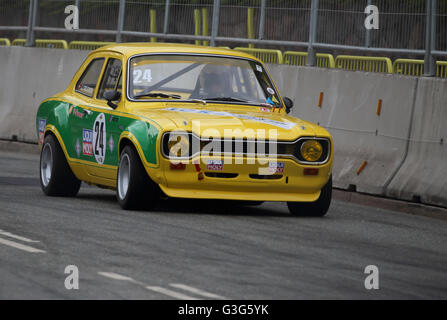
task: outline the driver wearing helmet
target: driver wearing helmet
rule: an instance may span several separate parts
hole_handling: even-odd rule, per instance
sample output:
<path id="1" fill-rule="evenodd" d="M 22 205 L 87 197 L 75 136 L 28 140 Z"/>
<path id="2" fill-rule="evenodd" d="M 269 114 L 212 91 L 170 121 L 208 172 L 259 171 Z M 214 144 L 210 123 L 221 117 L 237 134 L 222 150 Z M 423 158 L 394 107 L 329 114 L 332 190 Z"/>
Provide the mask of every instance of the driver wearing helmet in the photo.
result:
<path id="1" fill-rule="evenodd" d="M 202 70 L 199 76 L 197 85 L 200 86 L 199 92 L 199 96 L 204 99 L 208 98 L 212 98 L 223 97 L 225 96 L 229 86 L 228 83 L 229 76 L 227 71 L 225 71 L 225 67 L 220 65 L 210 65 L 205 66 Z"/>

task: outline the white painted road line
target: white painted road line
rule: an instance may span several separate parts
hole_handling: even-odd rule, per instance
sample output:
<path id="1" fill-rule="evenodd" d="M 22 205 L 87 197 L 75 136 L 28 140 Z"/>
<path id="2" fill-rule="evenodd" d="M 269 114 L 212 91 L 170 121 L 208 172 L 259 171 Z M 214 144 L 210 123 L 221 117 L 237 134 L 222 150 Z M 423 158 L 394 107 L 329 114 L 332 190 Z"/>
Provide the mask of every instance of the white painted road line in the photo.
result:
<path id="1" fill-rule="evenodd" d="M 130 277 L 129 277 L 115 273 L 111 272 L 98 272 L 99 275 L 116 280 L 124 281 L 128 281 L 135 282 L 135 280 Z"/>
<path id="2" fill-rule="evenodd" d="M 225 300 L 228 299 L 224 297 L 219 295 L 215 294 L 196 288 L 186 285 L 182 284 L 178 284 L 174 283 L 175 284 L 170 284 L 170 286 L 180 289 L 205 297 L 213 299 L 220 299 Z"/>
<path id="3" fill-rule="evenodd" d="M 0 235 L 2 235 L 19 240 L 23 241 L 24 242 L 36 243 L 41 241 L 39 241 L 33 240 L 20 236 L 13 234 L 9 232 L 3 231 L 5 230 L 0 229 Z"/>
<path id="4" fill-rule="evenodd" d="M 101 271 L 97 274 L 104 277 L 120 281 L 128 281 L 140 285 L 144 287 L 148 290 L 152 291 L 172 297 L 177 299 L 186 300 L 197 300 L 199 299 L 171 290 L 162 287 L 154 286 L 148 286 L 141 282 L 137 281 L 130 277 L 122 275 L 112 272 L 101 272 Z M 207 297 L 210 297 L 218 299 L 223 299 L 225 298 L 195 288 L 180 284 L 171 284 L 171 286 L 180 288 L 193 293 Z"/>
<path id="5" fill-rule="evenodd" d="M 22 250 L 27 252 L 34 253 L 45 253 L 45 251 L 43 250 L 37 249 L 30 246 L 25 245 L 15 242 L 1 238 L 0 239 L 0 244 L 2 244 Z"/>
<path id="6" fill-rule="evenodd" d="M 196 298 L 192 297 L 167 289 L 161 287 L 153 286 L 146 286 L 145 288 L 152 291 L 166 295 L 177 299 L 184 300 L 199 300 Z"/>

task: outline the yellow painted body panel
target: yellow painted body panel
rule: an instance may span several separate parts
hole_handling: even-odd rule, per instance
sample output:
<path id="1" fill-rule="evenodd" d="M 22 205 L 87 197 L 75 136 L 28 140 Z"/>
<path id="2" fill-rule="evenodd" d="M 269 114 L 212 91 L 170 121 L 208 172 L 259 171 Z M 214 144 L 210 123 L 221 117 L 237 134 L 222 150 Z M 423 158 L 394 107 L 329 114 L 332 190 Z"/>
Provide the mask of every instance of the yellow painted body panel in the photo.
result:
<path id="1" fill-rule="evenodd" d="M 247 54 L 231 50 L 212 47 L 160 43 L 148 44 L 120 44 L 103 47 L 92 52 L 75 75 L 66 90 L 48 99 L 62 101 L 81 107 L 87 110 L 103 112 L 108 115 L 130 118 L 147 122 L 159 130 L 156 149 L 157 164 L 148 163 L 143 156 L 143 147 L 135 136 L 124 128 L 118 142 L 128 139 L 135 147 L 150 178 L 170 197 L 272 201 L 315 201 L 319 196 L 321 188 L 326 184 L 331 174 L 333 157 L 333 142 L 327 130 L 315 124 L 287 115 L 284 108 L 268 111 L 258 106 L 250 106 L 225 103 L 210 103 L 165 101 L 161 102 L 130 102 L 124 95 L 115 110 L 108 106 L 105 100 L 89 98 L 74 91 L 76 83 L 88 64 L 96 57 L 111 57 L 122 59 L 123 75 L 127 74 L 127 61 L 133 55 L 145 53 L 176 53 L 233 56 L 255 60 L 261 64 L 259 60 Z M 225 138 L 240 138 L 265 129 L 265 139 L 276 139 L 280 141 L 294 141 L 300 137 L 324 137 L 330 140 L 331 151 L 328 161 L 321 165 L 303 165 L 290 158 L 279 158 L 274 161 L 285 162 L 283 178 L 275 180 L 262 180 L 249 178 L 249 174 L 258 174 L 259 168 L 267 166 L 258 163 L 252 164 L 234 164 L 237 158 L 233 158 L 233 164 L 225 164 L 221 173 L 238 173 L 236 178 L 220 178 L 205 176 L 203 180 L 199 180 L 196 166 L 189 160 L 185 170 L 172 170 L 168 159 L 164 158 L 160 149 L 162 133 L 175 130 L 186 130 L 202 137 L 216 133 Z M 78 178 L 88 183 L 115 188 L 116 182 L 117 166 L 109 166 L 97 164 L 69 157 L 65 144 L 55 126 L 47 125 L 46 130 L 53 132 L 58 139 L 74 173 Z M 282 128 L 260 121 L 253 121 L 245 117 L 253 117 L 282 122 L 296 124 L 291 128 Z M 308 167 L 320 168 L 317 176 L 304 176 L 303 169 Z M 226 112 L 226 115 L 207 114 L 197 113 L 203 110 L 214 112 Z M 205 174 L 206 161 L 214 158 L 202 157 L 201 168 Z M 165 110 L 167 108 L 183 109 L 181 112 Z M 122 91 L 126 93 L 126 81 L 123 81 Z M 233 129 L 232 135 L 228 134 L 224 129 Z M 95 88 L 95 97 L 99 88 Z"/>

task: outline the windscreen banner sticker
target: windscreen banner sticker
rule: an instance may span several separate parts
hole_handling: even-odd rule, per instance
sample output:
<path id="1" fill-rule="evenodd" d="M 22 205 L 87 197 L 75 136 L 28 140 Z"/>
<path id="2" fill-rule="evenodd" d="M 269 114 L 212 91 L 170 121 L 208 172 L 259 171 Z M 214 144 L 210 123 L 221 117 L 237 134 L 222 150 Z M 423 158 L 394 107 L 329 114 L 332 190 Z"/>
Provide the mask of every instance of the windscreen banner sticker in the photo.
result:
<path id="1" fill-rule="evenodd" d="M 200 110 L 196 109 L 178 108 L 171 107 L 163 110 L 190 113 L 210 115 L 221 116 L 231 117 L 235 117 L 241 119 L 254 121 L 274 126 L 289 130 L 297 124 L 290 122 L 282 122 L 274 120 L 256 117 L 246 115 L 238 114 L 222 111 Z"/>
<path id="2" fill-rule="evenodd" d="M 206 169 L 212 171 L 221 171 L 223 170 L 224 162 L 223 160 L 208 160 Z"/>
<path id="3" fill-rule="evenodd" d="M 83 140 L 82 147 L 83 155 L 90 156 L 94 155 L 93 154 L 93 148 L 92 144 L 93 138 L 93 131 L 88 129 L 83 129 Z"/>
<path id="4" fill-rule="evenodd" d="M 99 164 L 103 164 L 106 153 L 106 126 L 105 117 L 104 113 L 100 113 L 97 117 L 94 123 L 93 130 L 93 150 L 96 160 Z"/>
<path id="5" fill-rule="evenodd" d="M 256 68 L 258 72 L 262 72 L 262 67 L 260 65 L 256 65 Z"/>
<path id="6" fill-rule="evenodd" d="M 44 141 L 44 136 L 46 124 L 46 119 L 39 119 L 39 140 L 42 145 Z"/>

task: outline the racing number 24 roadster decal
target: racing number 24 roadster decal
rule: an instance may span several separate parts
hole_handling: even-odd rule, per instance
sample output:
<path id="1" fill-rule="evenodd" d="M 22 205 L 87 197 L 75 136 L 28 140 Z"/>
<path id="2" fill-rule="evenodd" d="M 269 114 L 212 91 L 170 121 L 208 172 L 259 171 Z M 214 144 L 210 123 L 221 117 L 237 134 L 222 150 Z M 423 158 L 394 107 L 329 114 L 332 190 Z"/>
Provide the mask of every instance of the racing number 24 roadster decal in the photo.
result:
<path id="1" fill-rule="evenodd" d="M 97 117 L 94 123 L 93 128 L 93 152 L 95 156 L 96 160 L 99 164 L 103 164 L 105 156 L 106 150 L 106 128 L 105 117 L 104 113 L 100 113 Z"/>

